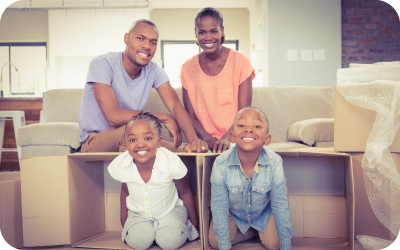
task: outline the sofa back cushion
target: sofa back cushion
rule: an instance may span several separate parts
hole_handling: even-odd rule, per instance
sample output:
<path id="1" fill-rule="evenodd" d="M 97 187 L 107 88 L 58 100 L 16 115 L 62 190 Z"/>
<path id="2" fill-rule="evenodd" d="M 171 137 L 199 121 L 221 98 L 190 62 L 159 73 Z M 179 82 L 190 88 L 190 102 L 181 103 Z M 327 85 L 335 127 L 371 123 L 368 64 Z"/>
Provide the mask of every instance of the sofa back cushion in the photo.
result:
<path id="1" fill-rule="evenodd" d="M 282 142 L 287 142 L 287 134 L 289 126 L 299 121 L 315 118 L 334 118 L 334 89 L 327 87 L 319 87 L 297 86 L 295 87 L 257 87 L 253 88 L 252 106 L 261 109 L 268 117 L 270 125 L 269 132 L 272 137 L 271 143 Z"/>
<path id="2" fill-rule="evenodd" d="M 83 89 L 54 89 L 43 93 L 43 118 L 44 122 L 78 122 L 79 109 L 82 99 Z"/>

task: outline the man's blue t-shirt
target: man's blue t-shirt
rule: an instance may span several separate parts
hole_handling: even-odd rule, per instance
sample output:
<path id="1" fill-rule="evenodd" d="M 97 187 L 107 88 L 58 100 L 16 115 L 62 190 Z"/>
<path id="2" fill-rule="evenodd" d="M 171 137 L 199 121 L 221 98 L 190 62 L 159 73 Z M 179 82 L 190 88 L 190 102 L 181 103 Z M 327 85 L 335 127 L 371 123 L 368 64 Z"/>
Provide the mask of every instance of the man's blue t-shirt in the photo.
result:
<path id="1" fill-rule="evenodd" d="M 84 89 L 82 101 L 79 112 L 80 142 L 86 141 L 90 132 L 100 132 L 110 128 L 99 107 L 95 99 L 93 91 L 93 83 L 103 83 L 111 86 L 113 90 L 117 100 L 119 108 L 137 111 L 142 111 L 147 101 L 152 88 L 157 88 L 169 80 L 165 71 L 155 63 L 150 61 L 147 65 L 142 68 L 139 77 L 133 80 L 129 76 L 122 64 L 122 52 L 113 52 L 98 56 L 92 60 L 90 64 L 86 82 Z"/>

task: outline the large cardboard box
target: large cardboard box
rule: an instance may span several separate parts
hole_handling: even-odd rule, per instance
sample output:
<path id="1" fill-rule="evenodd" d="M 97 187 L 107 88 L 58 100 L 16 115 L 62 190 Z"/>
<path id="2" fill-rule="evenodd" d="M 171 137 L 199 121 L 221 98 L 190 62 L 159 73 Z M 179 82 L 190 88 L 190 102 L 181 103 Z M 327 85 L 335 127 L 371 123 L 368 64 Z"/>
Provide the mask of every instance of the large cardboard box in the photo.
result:
<path id="1" fill-rule="evenodd" d="M 317 152 L 311 152 L 298 150 L 282 151 L 277 152 L 283 159 L 283 165 L 287 181 L 292 229 L 292 249 L 298 250 L 313 249 L 354 249 L 354 194 L 352 164 L 350 155 L 341 153 Z M 202 207 L 204 250 L 212 249 L 208 242 L 209 226 L 212 215 L 210 211 L 210 204 L 211 190 L 210 179 L 212 168 L 212 163 L 217 156 L 205 156 L 203 172 L 203 194 Z M 234 245 L 231 249 L 265 249 L 258 238 L 253 239 Z"/>
<path id="2" fill-rule="evenodd" d="M 22 203 L 22 212 L 24 239 L 24 247 L 60 245 L 70 244 L 75 247 L 119 249 L 132 249 L 127 245 L 123 244 L 121 240 L 121 229 L 119 211 L 120 206 L 119 195 L 121 184 L 113 179 L 108 173 L 107 166 L 119 153 L 92 153 L 88 154 L 74 154 L 62 156 L 51 156 L 21 159 Z M 190 187 L 197 198 L 197 205 L 200 206 L 201 195 L 201 176 L 203 164 L 201 155 L 188 153 L 180 153 L 179 155 L 189 170 L 187 176 Z M 180 249 L 202 249 L 202 228 L 200 227 L 200 238 L 194 241 L 185 243 Z M 160 249 L 155 244 L 150 249 Z"/>
<path id="3" fill-rule="evenodd" d="M 15 248 L 19 248 L 23 247 L 22 224 L 21 194 L 20 172 L 8 172 L 6 173 L 0 173 L 0 230 L 3 237 L 7 243 Z"/>
<path id="4" fill-rule="evenodd" d="M 376 118 L 376 112 L 356 106 L 348 102 L 338 90 L 335 86 L 334 130 L 334 147 L 335 151 L 346 152 L 364 152 L 366 147 L 366 143 L 371 131 Z M 394 141 L 389 148 L 390 152 L 400 152 L 400 130 L 396 136 Z"/>
<path id="5" fill-rule="evenodd" d="M 373 211 L 369 201 L 365 185 L 364 176 L 364 172 L 361 163 L 364 153 L 350 153 L 352 157 L 352 162 L 354 174 L 355 204 L 355 235 L 364 235 L 376 237 L 388 240 L 396 240 L 396 235 L 392 234 L 378 219 Z M 400 153 L 391 153 L 392 157 L 397 167 L 397 171 L 400 172 Z"/>

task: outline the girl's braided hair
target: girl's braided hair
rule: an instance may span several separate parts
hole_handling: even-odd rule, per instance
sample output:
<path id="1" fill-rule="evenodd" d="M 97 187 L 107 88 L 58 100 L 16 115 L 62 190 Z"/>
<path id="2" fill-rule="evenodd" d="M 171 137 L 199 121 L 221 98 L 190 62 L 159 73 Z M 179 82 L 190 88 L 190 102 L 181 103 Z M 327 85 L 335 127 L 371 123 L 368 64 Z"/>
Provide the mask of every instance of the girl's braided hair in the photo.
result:
<path id="1" fill-rule="evenodd" d="M 137 116 L 132 116 L 132 117 L 127 124 L 125 131 L 129 124 L 130 123 L 136 120 L 145 119 L 145 120 L 149 120 L 153 121 L 157 128 L 160 136 L 161 134 L 161 128 L 162 130 L 161 122 L 162 124 L 161 120 L 150 113 L 148 112 L 141 111 L 141 112 L 136 115 Z"/>

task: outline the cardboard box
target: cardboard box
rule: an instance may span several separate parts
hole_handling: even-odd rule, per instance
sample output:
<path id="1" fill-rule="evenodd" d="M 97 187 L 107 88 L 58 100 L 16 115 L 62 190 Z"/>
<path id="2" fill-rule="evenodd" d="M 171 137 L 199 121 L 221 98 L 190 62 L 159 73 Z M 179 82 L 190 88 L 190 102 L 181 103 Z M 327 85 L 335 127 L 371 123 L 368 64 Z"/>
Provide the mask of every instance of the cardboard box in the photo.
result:
<path id="1" fill-rule="evenodd" d="M 355 235 L 364 235 L 376 237 L 388 240 L 396 240 L 396 235 L 392 234 L 378 219 L 372 209 L 368 198 L 364 180 L 364 172 L 361 163 L 364 153 L 351 153 L 352 158 L 352 162 L 354 174 L 355 198 Z M 400 153 L 392 153 L 392 157 L 395 162 L 398 172 L 400 172 Z"/>
<path id="2" fill-rule="evenodd" d="M 92 153 L 88 154 L 74 154 L 62 156 L 51 156 L 21 159 L 22 201 L 22 213 L 24 237 L 24 247 L 60 245 L 70 244 L 75 247 L 119 249 L 132 249 L 127 245 L 123 244 L 121 240 L 121 229 L 119 211 L 120 202 L 119 201 L 120 183 L 109 176 L 106 166 L 120 153 Z M 188 169 L 187 179 L 192 190 L 198 198 L 197 204 L 200 205 L 201 195 L 201 176 L 203 164 L 203 158 L 200 154 L 183 153 L 179 154 Z M 200 227 L 200 238 L 194 241 L 185 243 L 180 249 L 202 249 L 202 228 Z M 160 249 L 155 244 L 150 249 Z"/>
<path id="3" fill-rule="evenodd" d="M 298 250 L 304 249 L 327 249 L 354 249 L 354 194 L 352 164 L 350 155 L 341 153 L 319 152 L 309 152 L 300 150 L 281 151 L 277 152 L 283 159 L 283 165 L 287 183 L 291 213 L 292 235 L 292 249 Z M 211 249 L 208 241 L 209 225 L 211 219 L 210 204 L 211 190 L 210 179 L 212 168 L 211 162 L 215 160 L 216 156 L 206 156 L 204 162 L 209 162 L 203 166 L 203 195 L 202 206 L 204 250 Z M 241 243 L 235 244 L 231 249 L 265 249 L 258 238 L 254 238 Z"/>
<path id="4" fill-rule="evenodd" d="M 374 111 L 362 108 L 349 103 L 337 89 L 335 86 L 334 130 L 334 147 L 335 151 L 346 152 L 364 152 L 366 147 L 366 143 L 371 131 L 376 118 L 376 112 Z M 400 152 L 400 130 L 396 136 L 392 144 L 389 148 L 390 152 Z"/>
<path id="5" fill-rule="evenodd" d="M 22 224 L 21 192 L 20 172 L 5 172 L 0 174 L 0 230 L 3 237 L 8 244 L 15 248 L 19 248 L 23 247 Z"/>

